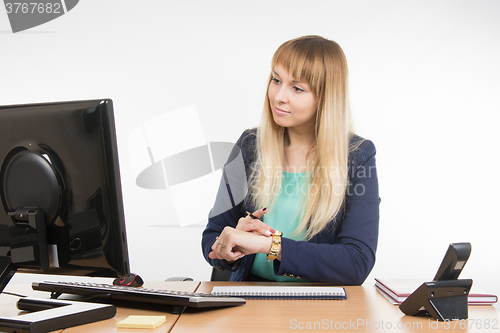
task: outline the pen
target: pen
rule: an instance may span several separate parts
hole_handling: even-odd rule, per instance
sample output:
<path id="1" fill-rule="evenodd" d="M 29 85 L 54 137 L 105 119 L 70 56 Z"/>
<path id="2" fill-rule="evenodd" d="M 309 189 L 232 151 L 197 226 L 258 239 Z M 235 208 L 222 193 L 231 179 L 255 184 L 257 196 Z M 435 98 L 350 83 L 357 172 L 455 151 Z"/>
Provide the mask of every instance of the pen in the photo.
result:
<path id="1" fill-rule="evenodd" d="M 247 211 L 246 213 L 252 218 L 255 219 L 259 219 L 259 218 L 255 216 L 251 213 Z"/>
<path id="2" fill-rule="evenodd" d="M 246 214 L 247 212 L 248 216 L 252 217 L 254 219 L 261 220 L 255 216 L 251 213 L 247 211 Z M 276 234 L 276 230 L 275 230 L 271 228 L 270 230 L 269 230 L 271 234 Z M 270 234 L 266 234 L 269 236 L 270 236 Z M 266 210 L 267 210 L 267 208 L 263 209 Z"/>

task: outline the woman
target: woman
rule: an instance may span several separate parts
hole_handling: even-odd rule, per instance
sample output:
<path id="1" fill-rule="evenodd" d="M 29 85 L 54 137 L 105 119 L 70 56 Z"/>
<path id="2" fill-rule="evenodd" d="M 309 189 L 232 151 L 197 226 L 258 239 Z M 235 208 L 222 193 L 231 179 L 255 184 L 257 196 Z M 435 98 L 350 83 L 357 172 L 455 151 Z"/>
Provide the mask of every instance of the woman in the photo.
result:
<path id="1" fill-rule="evenodd" d="M 261 122 L 258 128 L 245 131 L 238 141 L 226 166 L 216 202 L 203 235 L 202 245 L 205 258 L 213 267 L 232 271 L 231 280 L 278 281 L 318 281 L 341 285 L 358 285 L 363 283 L 374 265 L 378 234 L 379 207 L 378 184 L 375 166 L 375 147 L 371 142 L 353 134 L 348 99 L 348 76 L 345 55 L 337 43 L 318 36 L 306 36 L 285 42 L 278 48 L 272 60 L 272 69 Z"/>

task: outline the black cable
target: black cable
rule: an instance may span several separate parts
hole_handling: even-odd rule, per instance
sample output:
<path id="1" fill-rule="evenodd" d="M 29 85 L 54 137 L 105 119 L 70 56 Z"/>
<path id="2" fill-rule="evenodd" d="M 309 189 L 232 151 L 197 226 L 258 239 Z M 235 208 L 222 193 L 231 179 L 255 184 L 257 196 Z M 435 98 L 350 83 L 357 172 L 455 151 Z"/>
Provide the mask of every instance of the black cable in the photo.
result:
<path id="1" fill-rule="evenodd" d="M 3 294 L 19 297 L 22 298 L 24 298 L 28 296 L 24 295 L 8 292 L 4 291 L 0 293 Z"/>
<path id="2" fill-rule="evenodd" d="M 102 298 L 109 298 L 111 295 L 109 293 L 105 293 L 103 294 L 91 295 L 87 297 L 77 300 L 79 301 L 83 301 L 85 302 L 94 299 L 98 299 L 95 301 L 97 301 Z M 1 294 L 5 294 L 7 295 L 14 296 L 22 298 L 28 297 L 27 295 L 23 295 L 15 293 L 3 291 Z"/>

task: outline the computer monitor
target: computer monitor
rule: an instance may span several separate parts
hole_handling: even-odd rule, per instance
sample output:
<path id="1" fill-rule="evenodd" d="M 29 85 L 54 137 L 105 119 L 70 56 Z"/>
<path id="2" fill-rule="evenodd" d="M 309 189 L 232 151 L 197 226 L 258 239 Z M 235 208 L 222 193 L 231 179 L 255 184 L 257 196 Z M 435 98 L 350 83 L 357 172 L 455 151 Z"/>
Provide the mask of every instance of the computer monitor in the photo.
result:
<path id="1" fill-rule="evenodd" d="M 0 106 L 0 200 L 0 272 L 4 273 L 0 281 L 2 290 L 15 271 L 35 273 L 103 277 L 126 277 L 129 273 L 129 266 L 118 157 L 112 101 L 107 99 L 5 106 Z"/>

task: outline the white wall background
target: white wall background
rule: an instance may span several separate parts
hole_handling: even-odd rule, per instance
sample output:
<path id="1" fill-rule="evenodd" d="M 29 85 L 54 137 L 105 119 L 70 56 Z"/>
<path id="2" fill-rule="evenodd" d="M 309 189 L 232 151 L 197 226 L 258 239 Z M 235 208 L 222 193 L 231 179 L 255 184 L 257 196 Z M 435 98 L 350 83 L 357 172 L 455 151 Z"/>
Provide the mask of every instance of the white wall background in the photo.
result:
<path id="1" fill-rule="evenodd" d="M 476 286 L 500 295 L 499 209 L 500 195 L 498 124 L 500 108 L 500 2 L 494 0 L 414 1 L 165 1 L 83 0 L 71 11 L 56 20 L 24 32 L 12 34 L 5 9 L 0 8 L 0 105 L 109 97 L 114 100 L 125 210 L 132 270 L 147 280 L 161 280 L 171 276 L 190 276 L 199 280 L 209 280 L 210 268 L 202 257 L 200 247 L 202 227 L 179 227 L 168 190 L 143 190 L 135 185 L 128 139 L 131 132 L 141 124 L 159 115 L 187 105 L 196 105 L 207 141 L 235 141 L 243 130 L 258 124 L 272 54 L 283 41 L 306 34 L 318 34 L 337 41 L 346 53 L 350 69 L 351 102 L 358 133 L 375 142 L 377 149 L 381 204 L 380 236 L 377 263 L 366 283 L 373 284 L 373 277 L 417 277 L 432 279 L 449 243 L 467 241 L 472 242 L 473 252 L 462 276 L 473 278 Z"/>

